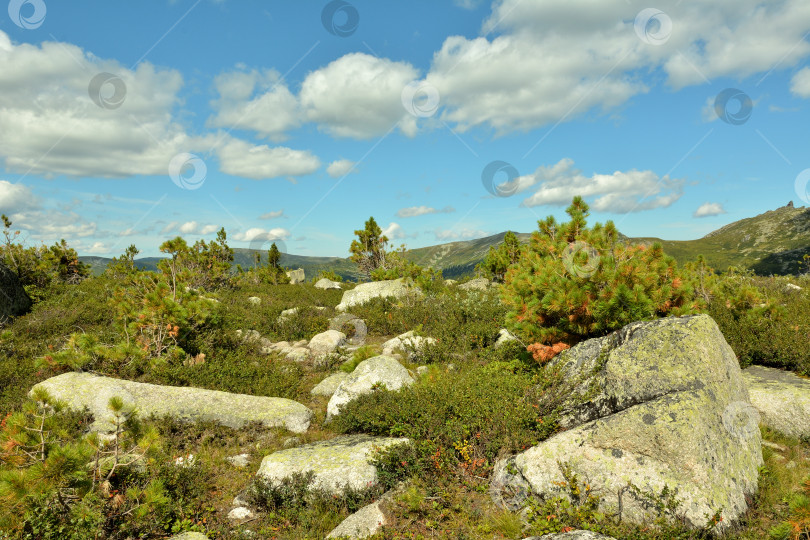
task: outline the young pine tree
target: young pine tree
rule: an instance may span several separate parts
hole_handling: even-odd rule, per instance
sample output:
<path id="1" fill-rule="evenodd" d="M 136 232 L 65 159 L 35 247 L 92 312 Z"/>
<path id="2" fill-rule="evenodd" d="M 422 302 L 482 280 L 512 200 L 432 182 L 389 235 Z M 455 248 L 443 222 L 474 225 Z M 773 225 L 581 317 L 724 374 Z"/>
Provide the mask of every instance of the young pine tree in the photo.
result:
<path id="1" fill-rule="evenodd" d="M 509 231 L 505 234 L 503 242 L 496 248 L 491 246 L 485 259 L 478 265 L 477 269 L 487 277 L 497 282 L 503 283 L 507 269 L 517 262 L 520 258 L 524 250 L 517 237 L 513 232 Z"/>
<path id="2" fill-rule="evenodd" d="M 352 242 L 350 249 L 351 255 L 350 259 L 357 264 L 360 271 L 369 279 L 373 271 L 379 268 L 385 268 L 386 262 L 386 249 L 388 241 L 387 237 L 383 235 L 381 229 L 372 216 L 364 223 L 364 229 L 353 231 L 358 238 Z"/>
<path id="3" fill-rule="evenodd" d="M 692 313 L 706 306 L 702 298 L 696 298 L 690 278 L 679 268 L 673 258 L 665 255 L 660 244 L 650 246 L 625 244 L 619 241 L 618 232 L 612 222 L 587 227 L 588 205 L 578 195 L 566 211 L 571 221 L 558 224 L 552 216 L 538 222 L 539 230 L 533 233 L 530 243 L 518 261 L 507 271 L 501 297 L 510 310 L 506 319 L 513 331 L 529 340 L 549 345 L 560 342 L 571 344 L 592 337 L 604 335 L 634 321 L 666 316 Z"/>

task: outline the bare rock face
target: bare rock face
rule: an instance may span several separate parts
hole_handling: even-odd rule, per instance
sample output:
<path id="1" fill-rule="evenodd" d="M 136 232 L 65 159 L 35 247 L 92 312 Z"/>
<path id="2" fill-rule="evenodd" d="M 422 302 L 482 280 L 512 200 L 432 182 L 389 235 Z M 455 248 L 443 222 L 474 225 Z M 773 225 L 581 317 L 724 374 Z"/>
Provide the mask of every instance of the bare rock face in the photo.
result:
<path id="1" fill-rule="evenodd" d="M 0 263 L 0 323 L 11 317 L 23 315 L 31 308 L 32 302 L 16 275 L 5 264 Z"/>
<path id="2" fill-rule="evenodd" d="M 749 395 L 735 355 L 710 316 L 702 315 L 633 323 L 603 338 L 588 340 L 560 354 L 553 362 L 572 386 L 560 424 L 567 429 L 531 449 L 496 463 L 490 492 L 497 504 L 517 510 L 531 492 L 547 497 L 567 496 L 564 468 L 590 483 L 593 494 L 601 499 L 604 511 L 620 512 L 624 520 L 646 524 L 657 514 L 647 495 L 659 495 L 665 487 L 676 491 L 681 504 L 676 512 L 692 526 L 701 528 L 715 512 L 722 509 L 718 533 L 736 521 L 747 509 L 746 496 L 757 491 L 758 467 L 763 463 L 757 413 L 749 401 Z"/>

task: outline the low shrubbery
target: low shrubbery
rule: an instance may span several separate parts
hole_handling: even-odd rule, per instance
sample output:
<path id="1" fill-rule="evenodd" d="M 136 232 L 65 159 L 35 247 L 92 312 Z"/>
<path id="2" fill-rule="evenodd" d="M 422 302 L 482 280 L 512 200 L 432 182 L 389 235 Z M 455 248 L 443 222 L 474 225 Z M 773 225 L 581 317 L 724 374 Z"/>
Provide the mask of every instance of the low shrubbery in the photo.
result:
<path id="1" fill-rule="evenodd" d="M 21 232 L 11 230 L 12 223 L 6 215 L 1 215 L 3 230 L 3 237 L 0 243 L 0 261 L 16 274 L 29 296 L 36 301 L 44 299 L 52 286 L 60 284 L 77 284 L 90 275 L 89 267 L 79 261 L 77 252 L 68 246 L 64 239 L 50 246 L 26 246 L 25 242 L 20 240 Z"/>
<path id="2" fill-rule="evenodd" d="M 728 290 L 742 289 L 746 297 L 750 298 L 750 309 L 742 309 L 724 294 L 718 294 L 711 301 L 708 312 L 715 320 L 740 361 L 742 368 L 752 364 L 767 365 L 790 370 L 805 375 L 810 375 L 810 349 L 807 345 L 810 341 L 810 296 L 808 292 L 809 279 L 765 278 L 737 273 L 721 277 Z M 788 284 L 800 284 L 802 290 L 791 289 Z"/>
<path id="3" fill-rule="evenodd" d="M 498 455 L 528 447 L 547 437 L 554 429 L 553 410 L 541 408 L 539 380 L 531 374 L 499 364 L 485 366 L 464 366 L 448 372 L 442 367 L 436 367 L 414 385 L 395 392 L 381 390 L 362 397 L 344 406 L 331 425 L 335 430 L 347 433 L 366 433 L 384 436 L 405 436 L 415 441 L 412 445 L 393 449 L 381 463 L 381 474 L 402 477 L 412 475 L 440 475 L 455 471 L 485 476 Z"/>

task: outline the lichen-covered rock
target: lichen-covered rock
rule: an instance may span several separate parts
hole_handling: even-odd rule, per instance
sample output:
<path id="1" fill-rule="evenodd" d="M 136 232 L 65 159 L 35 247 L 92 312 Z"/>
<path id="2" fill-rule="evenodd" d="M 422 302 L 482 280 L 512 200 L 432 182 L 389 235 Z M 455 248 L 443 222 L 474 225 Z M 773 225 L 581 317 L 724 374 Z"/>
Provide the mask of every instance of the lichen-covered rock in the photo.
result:
<path id="1" fill-rule="evenodd" d="M 126 405 L 132 406 L 142 418 L 153 414 L 160 416 L 168 415 L 179 420 L 195 422 L 211 421 L 233 428 L 240 428 L 251 422 L 258 422 L 268 427 L 282 427 L 300 434 L 308 429 L 313 412 L 300 403 L 284 398 L 254 396 L 194 388 L 165 386 L 135 382 L 83 373 L 70 372 L 48 379 L 35 386 L 44 388 L 56 398 L 65 402 L 70 409 L 81 410 L 86 406 L 96 419 L 96 428 L 107 432 L 111 427 L 108 423 L 110 414 L 107 408 L 110 397 L 120 396 Z"/>
<path id="2" fill-rule="evenodd" d="M 362 508 L 345 519 L 325 537 L 328 538 L 339 538 L 358 539 L 367 538 L 377 533 L 382 526 L 386 524 L 386 519 L 384 514 L 380 508 L 382 501 L 377 501 Z"/>
<path id="3" fill-rule="evenodd" d="M 339 347 L 346 343 L 346 334 L 337 330 L 328 330 L 312 337 L 309 342 L 308 347 L 313 356 L 317 358 L 333 353 Z"/>
<path id="4" fill-rule="evenodd" d="M 281 350 L 287 360 L 298 362 L 300 363 L 306 361 L 310 356 L 310 351 L 305 347 L 287 347 Z"/>
<path id="5" fill-rule="evenodd" d="M 299 268 L 295 270 L 287 271 L 286 274 L 290 279 L 290 284 L 295 284 L 304 283 L 306 279 L 305 276 L 305 272 L 303 268 Z"/>
<path id="6" fill-rule="evenodd" d="M 409 360 L 414 360 L 418 358 L 420 349 L 427 345 L 435 344 L 436 340 L 431 337 L 416 336 L 413 331 L 409 331 L 387 341 L 383 345 L 383 350 L 382 354 L 388 356 L 392 356 L 396 351 L 401 350 L 405 351 Z"/>
<path id="7" fill-rule="evenodd" d="M 495 348 L 501 347 L 508 342 L 517 340 L 517 337 L 510 332 L 506 329 L 499 329 L 499 336 L 497 340 L 494 345 Z"/>
<path id="8" fill-rule="evenodd" d="M 248 302 L 252 305 L 253 305 L 257 306 L 261 304 L 261 297 L 252 296 L 248 298 Z"/>
<path id="9" fill-rule="evenodd" d="M 209 540 L 207 536 L 201 533 L 197 532 L 184 532 L 173 536 L 168 539 L 170 540 Z"/>
<path id="10" fill-rule="evenodd" d="M 0 323 L 11 317 L 25 314 L 30 309 L 32 302 L 30 298 L 25 291 L 16 274 L 4 264 L 0 262 Z"/>
<path id="11" fill-rule="evenodd" d="M 332 396 L 339 385 L 349 378 L 350 374 L 343 372 L 338 372 L 328 376 L 315 386 L 310 393 L 313 395 L 328 396 Z"/>
<path id="12" fill-rule="evenodd" d="M 334 289 L 338 290 L 342 288 L 340 283 L 336 281 L 333 281 L 327 278 L 322 278 L 314 284 L 315 288 L 326 290 Z"/>
<path id="13" fill-rule="evenodd" d="M 588 340 L 562 353 L 552 362 L 572 385 L 561 422 L 567 430 L 518 455 L 497 462 L 490 491 L 495 501 L 504 506 L 518 508 L 529 491 L 546 496 L 566 496 L 565 481 L 561 465 L 588 482 L 605 509 L 614 512 L 621 507 L 624 520 L 647 523 L 656 514 L 644 497 L 627 488 L 629 482 L 645 494 L 660 494 L 665 486 L 677 490 L 677 498 L 682 501 L 678 511 L 692 527 L 704 527 L 707 517 L 722 509 L 718 532 L 737 520 L 747 509 L 746 496 L 755 493 L 762 459 L 758 415 L 751 405 L 736 357 L 711 318 L 704 315 L 631 324 L 603 338 Z"/>
<path id="14" fill-rule="evenodd" d="M 240 524 L 252 519 L 255 515 L 251 509 L 247 507 L 240 507 L 242 506 L 231 509 L 227 516 L 234 524 Z"/>
<path id="15" fill-rule="evenodd" d="M 464 290 L 476 290 L 483 291 L 487 290 L 492 286 L 492 282 L 486 278 L 476 278 L 469 281 L 458 286 L 459 289 Z"/>
<path id="16" fill-rule="evenodd" d="M 376 385 L 383 385 L 389 390 L 397 390 L 402 387 L 413 384 L 414 380 L 406 368 L 390 356 L 380 355 L 360 362 L 347 379 L 338 386 L 328 404 L 326 421 L 339 414 L 342 406 L 362 395 L 371 393 Z"/>
<path id="17" fill-rule="evenodd" d="M 751 366 L 743 371 L 743 376 L 748 386 L 748 390 L 752 404 L 760 413 L 764 424 L 789 436 L 798 438 L 810 437 L 810 380 L 798 376 L 790 372 L 759 366 Z"/>
<path id="18" fill-rule="evenodd" d="M 279 451 L 264 457 L 257 474 L 273 481 L 280 481 L 297 473 L 304 474 L 312 470 L 313 474 L 311 488 L 321 489 L 334 494 L 342 494 L 347 486 L 358 490 L 377 485 L 377 469 L 372 463 L 374 449 L 384 449 L 393 445 L 406 444 L 410 440 L 403 438 L 393 438 L 373 437 L 365 435 L 349 435 Z"/>
<path id="19" fill-rule="evenodd" d="M 419 289 L 408 285 L 402 278 L 393 280 L 376 281 L 357 285 L 354 289 L 345 291 L 341 301 L 335 308 L 338 311 L 344 311 L 350 307 L 357 305 L 363 304 L 374 298 L 382 298 L 387 297 L 400 298 L 409 294 L 420 294 Z"/>

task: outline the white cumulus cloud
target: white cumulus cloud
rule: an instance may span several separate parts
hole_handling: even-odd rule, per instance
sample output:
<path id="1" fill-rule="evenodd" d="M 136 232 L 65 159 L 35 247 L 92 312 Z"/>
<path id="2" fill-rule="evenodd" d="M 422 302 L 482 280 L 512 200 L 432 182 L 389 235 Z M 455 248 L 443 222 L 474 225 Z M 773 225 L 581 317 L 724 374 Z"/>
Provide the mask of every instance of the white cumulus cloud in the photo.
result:
<path id="1" fill-rule="evenodd" d="M 401 218 L 421 216 L 422 215 L 442 213 L 451 213 L 456 211 L 452 206 L 446 206 L 442 209 L 438 209 L 422 205 L 413 207 L 403 208 L 397 211 L 396 215 Z"/>
<path id="2" fill-rule="evenodd" d="M 726 213 L 725 209 L 724 209 L 720 203 L 711 203 L 707 202 L 703 204 L 694 212 L 693 217 L 699 218 L 704 217 L 708 217 L 720 215 Z"/>
<path id="3" fill-rule="evenodd" d="M 332 162 L 327 168 L 327 173 L 330 177 L 335 178 L 342 177 L 350 173 L 356 173 L 357 171 L 355 168 L 356 162 L 346 159 L 340 159 Z"/>
<path id="4" fill-rule="evenodd" d="M 540 166 L 534 173 L 520 178 L 519 183 L 523 190 L 539 185 L 535 192 L 520 204 L 529 207 L 544 205 L 567 206 L 576 194 L 594 201 L 589 204 L 591 209 L 599 212 L 622 213 L 633 212 L 668 207 L 682 196 L 684 180 L 673 179 L 668 176 L 660 177 L 652 171 L 618 171 L 608 174 L 594 174 L 587 177 L 574 167 L 574 162 L 567 157 L 551 167 Z"/>
<path id="5" fill-rule="evenodd" d="M 416 119 L 406 112 L 401 101 L 402 90 L 407 84 L 418 77 L 418 71 L 410 64 L 372 56 L 364 53 L 350 53 L 309 74 L 303 82 L 299 97 L 306 119 L 318 123 L 320 128 L 337 137 L 367 138 L 384 135 L 400 121 L 400 130 L 408 136 L 416 134 Z"/>

